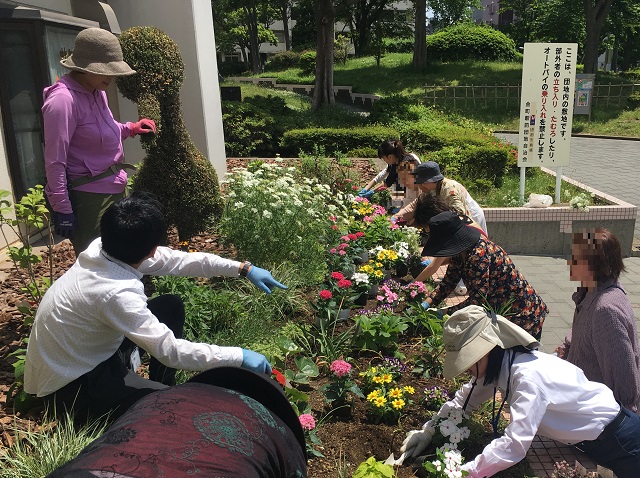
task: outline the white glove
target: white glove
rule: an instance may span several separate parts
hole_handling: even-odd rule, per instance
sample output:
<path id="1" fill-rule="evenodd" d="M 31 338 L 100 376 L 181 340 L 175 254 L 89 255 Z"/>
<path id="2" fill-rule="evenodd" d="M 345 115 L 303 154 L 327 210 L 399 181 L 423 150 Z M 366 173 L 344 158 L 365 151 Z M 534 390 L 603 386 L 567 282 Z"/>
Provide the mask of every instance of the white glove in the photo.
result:
<path id="1" fill-rule="evenodd" d="M 435 429 L 433 426 L 433 420 L 428 420 L 423 426 L 421 430 L 413 430 L 409 431 L 399 451 L 403 454 L 403 458 L 416 457 L 429 446 L 435 433 Z"/>

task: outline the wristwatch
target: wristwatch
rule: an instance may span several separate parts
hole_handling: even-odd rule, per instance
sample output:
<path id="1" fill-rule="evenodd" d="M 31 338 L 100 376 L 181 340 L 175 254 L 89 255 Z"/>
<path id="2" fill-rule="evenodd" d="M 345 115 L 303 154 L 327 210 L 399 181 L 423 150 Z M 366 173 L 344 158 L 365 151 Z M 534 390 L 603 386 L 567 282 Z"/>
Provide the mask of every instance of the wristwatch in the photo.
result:
<path id="1" fill-rule="evenodd" d="M 247 276 L 252 265 L 251 262 L 248 261 L 244 261 L 242 265 L 239 273 L 241 277 L 247 277 Z"/>

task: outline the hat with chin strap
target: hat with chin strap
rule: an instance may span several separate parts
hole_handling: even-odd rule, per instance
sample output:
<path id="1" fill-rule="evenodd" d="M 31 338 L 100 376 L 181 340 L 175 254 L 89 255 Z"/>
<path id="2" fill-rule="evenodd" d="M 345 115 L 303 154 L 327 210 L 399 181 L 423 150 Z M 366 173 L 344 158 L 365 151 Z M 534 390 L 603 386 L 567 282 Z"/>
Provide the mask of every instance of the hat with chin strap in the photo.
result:
<path id="1" fill-rule="evenodd" d="M 536 349 L 540 347 L 540 343 L 532 336 L 523 329 L 501 316 L 494 313 L 489 313 L 482 307 L 475 305 L 470 305 L 453 313 L 445 322 L 443 328 L 443 338 L 446 352 L 443 372 L 444 378 L 453 378 L 467 370 L 497 346 L 506 349 L 520 345 L 530 349 Z"/>

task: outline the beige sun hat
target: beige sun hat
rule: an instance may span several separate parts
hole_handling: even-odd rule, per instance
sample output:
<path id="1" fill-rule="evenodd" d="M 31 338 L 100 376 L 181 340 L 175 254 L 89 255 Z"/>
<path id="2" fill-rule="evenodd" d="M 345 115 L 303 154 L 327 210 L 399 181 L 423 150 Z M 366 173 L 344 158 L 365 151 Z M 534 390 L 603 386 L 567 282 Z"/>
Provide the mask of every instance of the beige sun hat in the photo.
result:
<path id="1" fill-rule="evenodd" d="M 445 322 L 443 328 L 443 337 L 446 353 L 443 371 L 444 378 L 452 378 L 464 372 L 486 355 L 496 346 L 506 349 L 520 345 L 530 349 L 536 349 L 540 347 L 540 343 L 532 336 L 523 329 L 501 316 L 489 313 L 482 307 L 475 305 L 470 305 L 453 313 Z"/>
<path id="2" fill-rule="evenodd" d="M 122 76 L 131 75 L 137 73 L 124 61 L 120 44 L 116 36 L 106 30 L 99 28 L 87 28 L 79 33 L 76 37 L 73 53 L 69 56 L 60 61 L 61 65 L 71 70 L 100 75 L 111 76 Z"/>

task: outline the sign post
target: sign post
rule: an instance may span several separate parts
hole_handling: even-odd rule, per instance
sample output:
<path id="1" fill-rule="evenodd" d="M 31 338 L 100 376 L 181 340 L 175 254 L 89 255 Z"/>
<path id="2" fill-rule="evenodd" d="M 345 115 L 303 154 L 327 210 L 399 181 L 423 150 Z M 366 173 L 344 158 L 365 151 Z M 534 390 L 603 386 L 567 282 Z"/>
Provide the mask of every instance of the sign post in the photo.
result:
<path id="1" fill-rule="evenodd" d="M 556 170 L 556 181 L 555 202 L 559 203 L 562 166 L 569 164 L 569 159 L 573 111 L 577 49 L 577 43 L 525 43 L 522 82 L 522 91 L 520 116 L 518 165 L 521 169 L 520 180 L 520 199 L 524 202 L 525 177 L 526 167 L 537 167 L 544 166 Z"/>

